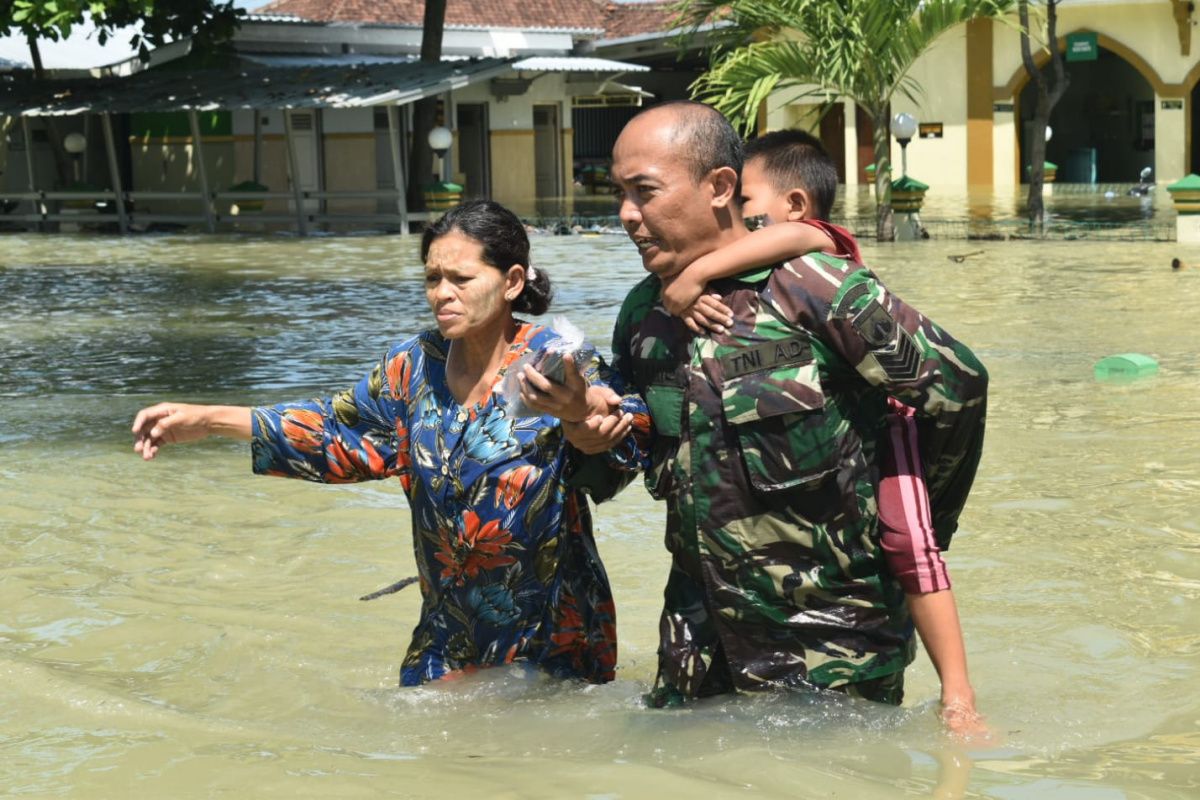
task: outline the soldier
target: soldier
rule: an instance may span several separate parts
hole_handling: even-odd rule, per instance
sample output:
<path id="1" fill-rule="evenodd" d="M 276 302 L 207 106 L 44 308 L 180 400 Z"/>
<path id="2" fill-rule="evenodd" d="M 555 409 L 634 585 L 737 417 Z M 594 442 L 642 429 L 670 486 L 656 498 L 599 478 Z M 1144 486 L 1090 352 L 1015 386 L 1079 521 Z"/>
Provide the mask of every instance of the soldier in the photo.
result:
<path id="1" fill-rule="evenodd" d="M 580 451 L 598 454 L 580 463 L 575 481 L 598 488 L 606 477 L 641 466 L 651 495 L 667 502 L 667 546 L 673 558 L 660 625 L 659 672 L 650 702 L 661 706 L 694 697 L 777 686 L 822 688 L 891 704 L 902 701 L 904 669 L 914 655 L 912 628 L 902 590 L 886 569 L 877 531 L 877 452 L 890 396 L 917 410 L 930 491 L 962 498 L 942 522 L 952 530 L 982 450 L 987 374 L 970 350 L 886 290 L 870 270 L 824 253 L 760 267 L 710 285 L 734 317 L 725 331 L 698 336 L 661 305 L 662 283 L 697 259 L 747 235 L 738 204 L 742 151 L 737 135 L 721 115 L 703 104 L 681 102 L 645 110 L 627 124 L 614 146 L 613 179 L 621 191 L 620 218 L 650 274 L 628 294 L 615 325 L 613 369 L 648 403 L 651 426 L 638 419 L 643 450 L 640 466 L 605 454 L 604 420 L 592 419 L 569 439 Z M 584 399 L 527 371 L 526 400 L 567 418 L 581 417 Z"/>

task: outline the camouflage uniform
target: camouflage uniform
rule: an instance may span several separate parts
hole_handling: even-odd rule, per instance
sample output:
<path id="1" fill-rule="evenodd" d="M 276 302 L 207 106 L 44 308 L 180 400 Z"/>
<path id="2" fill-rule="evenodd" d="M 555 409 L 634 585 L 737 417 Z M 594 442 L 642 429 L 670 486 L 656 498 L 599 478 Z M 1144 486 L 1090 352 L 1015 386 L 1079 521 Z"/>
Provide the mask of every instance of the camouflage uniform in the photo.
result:
<path id="1" fill-rule="evenodd" d="M 645 398 L 654 425 L 642 438 L 646 486 L 654 497 L 667 502 L 666 546 L 673 556 L 660 625 L 658 692 L 698 696 L 777 685 L 822 687 L 899 703 L 904 669 L 914 655 L 912 627 L 902 590 L 887 571 L 877 531 L 875 450 L 885 424 L 886 393 L 919 410 L 921 444 L 939 544 L 948 544 L 978 463 L 983 439 L 987 375 L 968 348 L 887 291 L 865 267 L 815 253 L 778 267 L 754 271 L 712 284 L 736 319 L 728 334 L 694 336 L 659 304 L 660 280 L 651 275 L 630 292 L 620 312 L 614 336 L 614 370 Z M 595 459 L 579 471 L 579 481 L 599 480 Z"/>

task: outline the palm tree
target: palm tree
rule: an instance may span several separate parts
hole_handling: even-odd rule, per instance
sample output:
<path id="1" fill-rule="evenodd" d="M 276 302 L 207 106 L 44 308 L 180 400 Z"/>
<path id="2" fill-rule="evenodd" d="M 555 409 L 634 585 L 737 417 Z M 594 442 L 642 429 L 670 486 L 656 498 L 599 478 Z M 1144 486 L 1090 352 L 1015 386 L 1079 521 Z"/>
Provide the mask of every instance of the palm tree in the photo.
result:
<path id="1" fill-rule="evenodd" d="M 855 101 L 873 120 L 878 239 L 888 242 L 894 238 L 889 159 L 889 108 L 897 91 L 914 102 L 921 89 L 909 73 L 914 62 L 944 32 L 973 18 L 1003 14 L 1011 8 L 1013 0 L 680 0 L 681 21 L 693 32 L 717 20 L 714 32 L 718 42 L 712 53 L 710 69 L 691 86 L 693 96 L 713 105 L 747 133 L 753 128 L 761 104 L 775 91 L 793 89 L 831 104 L 842 97 Z"/>

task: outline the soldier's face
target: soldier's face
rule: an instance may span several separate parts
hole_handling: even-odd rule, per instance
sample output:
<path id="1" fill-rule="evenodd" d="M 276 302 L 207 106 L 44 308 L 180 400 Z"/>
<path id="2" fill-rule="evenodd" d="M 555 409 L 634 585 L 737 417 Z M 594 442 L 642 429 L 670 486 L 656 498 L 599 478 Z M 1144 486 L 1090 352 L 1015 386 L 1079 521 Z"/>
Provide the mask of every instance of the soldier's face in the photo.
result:
<path id="1" fill-rule="evenodd" d="M 646 270 L 663 277 L 675 274 L 697 258 L 713 249 L 712 238 L 718 233 L 713 210 L 713 188 L 706 180 L 696 184 L 685 155 L 675 141 L 670 121 L 652 112 L 632 120 L 618 138 L 613 151 L 612 179 L 620 191 L 620 219 L 625 230 L 638 249 Z"/>

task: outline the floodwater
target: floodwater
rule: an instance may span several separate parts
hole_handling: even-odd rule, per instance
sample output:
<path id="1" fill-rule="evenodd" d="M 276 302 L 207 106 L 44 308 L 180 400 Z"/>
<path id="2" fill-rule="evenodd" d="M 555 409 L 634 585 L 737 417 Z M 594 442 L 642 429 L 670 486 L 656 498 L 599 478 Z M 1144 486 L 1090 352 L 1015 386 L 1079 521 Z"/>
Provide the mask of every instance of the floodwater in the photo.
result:
<path id="1" fill-rule="evenodd" d="M 1051 225 L 1085 227 L 1096 225 L 1124 230 L 1128 238 L 1156 238 L 1147 235 L 1149 228 L 1161 238 L 1169 238 L 1177 215 L 1165 183 L 1146 188 L 1133 183 L 1111 184 L 1055 184 L 1045 185 L 1043 201 Z M 926 224 L 998 223 L 1015 233 L 1020 230 L 1012 225 L 1025 220 L 1028 186 L 1024 185 L 995 190 L 988 187 L 946 186 L 932 185 L 926 193 L 920 214 Z M 873 188 L 865 183 L 853 186 L 840 186 L 831 214 L 832 218 L 850 221 L 873 232 L 875 212 Z M 616 216 L 615 197 L 603 194 L 594 195 L 580 194 L 572 199 L 572 211 L 583 216 Z M 562 214 L 567 206 L 564 202 L 558 209 L 544 209 Z"/>
<path id="2" fill-rule="evenodd" d="M 949 556 L 980 704 L 999 736 L 995 745 L 955 746 L 938 729 L 936 676 L 923 653 L 911 669 L 903 708 L 799 695 L 726 698 L 658 712 L 639 703 L 654 675 L 657 615 L 668 563 L 661 539 L 662 512 L 638 485 L 598 511 L 597 536 L 618 600 L 621 669 L 615 682 L 599 688 L 560 683 L 521 671 L 496 670 L 437 687 L 399 690 L 397 669 L 419 606 L 414 589 L 364 604 L 356 597 L 413 573 L 409 521 L 397 484 L 333 488 L 252 476 L 246 445 L 220 441 L 167 450 L 150 464 L 133 455 L 128 428 L 137 407 L 162 399 L 249 404 L 308 397 L 343 387 L 373 365 L 389 343 L 427 326 L 413 237 L 111 237 L 10 235 L 0 239 L 0 746 L 0 794 L 16 797 L 368 797 L 657 798 L 673 796 L 816 798 L 1191 798 L 1200 795 L 1200 375 L 1196 362 L 1200 270 L 1172 273 L 1171 257 L 1200 263 L 1200 252 L 1172 244 L 931 241 L 864 248 L 890 287 L 977 349 L 993 376 L 988 440 L 979 478 Z M 633 249 L 622 237 L 538 237 L 534 257 L 559 282 L 558 310 L 604 343 L 623 292 L 642 274 Z M 1132 384 L 1096 383 L 1091 366 L 1102 356 L 1134 350 L 1159 359 L 1158 375 Z M 982 250 L 957 264 L 947 256 Z"/>

